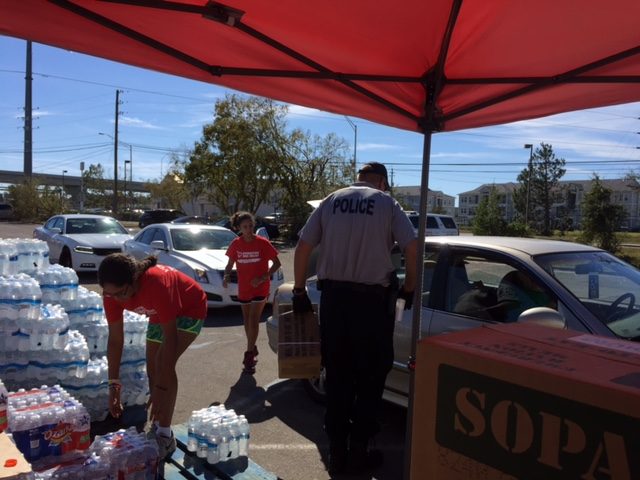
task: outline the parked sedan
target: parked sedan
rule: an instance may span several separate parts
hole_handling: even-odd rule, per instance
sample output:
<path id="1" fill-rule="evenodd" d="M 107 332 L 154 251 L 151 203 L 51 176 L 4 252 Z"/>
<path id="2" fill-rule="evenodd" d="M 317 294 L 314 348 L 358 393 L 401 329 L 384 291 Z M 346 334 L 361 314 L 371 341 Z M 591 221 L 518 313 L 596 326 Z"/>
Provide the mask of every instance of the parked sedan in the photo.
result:
<path id="1" fill-rule="evenodd" d="M 424 284 L 421 296 L 421 337 L 473 328 L 489 323 L 537 320 L 574 330 L 635 341 L 640 340 L 640 308 L 636 302 L 640 295 L 640 271 L 606 252 L 592 247 L 568 242 L 502 237 L 444 236 L 426 238 L 424 265 Z M 387 377 L 385 399 L 401 405 L 407 405 L 409 379 L 407 363 L 411 350 L 412 311 L 405 311 L 400 321 L 395 324 L 394 339 L 395 360 L 393 369 Z M 279 289 L 273 307 L 273 316 L 266 321 L 270 347 L 277 352 L 278 336 L 278 314 L 291 310 L 291 282 Z M 305 382 L 313 397 L 322 398 L 324 391 L 322 377 Z M 320 293 L 316 287 L 316 280 L 314 276 L 306 282 L 312 303 L 319 303 Z M 404 279 L 404 268 L 398 252 L 395 256 L 398 276 Z"/>
<path id="2" fill-rule="evenodd" d="M 52 263 L 59 263 L 78 272 L 91 271 L 96 271 L 105 256 L 117 252 L 121 252 L 123 243 L 127 240 L 132 238 L 127 231 L 117 220 L 108 216 L 84 214 L 69 214 L 54 216 L 47 220 L 44 225 L 35 229 L 33 233 L 33 237 L 47 242 L 49 249 L 49 258 Z"/>
<path id="3" fill-rule="evenodd" d="M 124 251 L 138 259 L 151 255 L 158 255 L 158 263 L 168 265 L 173 267 L 198 281 L 207 294 L 209 307 L 221 307 L 240 305 L 237 296 L 237 275 L 235 269 L 232 273 L 230 282 L 226 290 L 222 285 L 222 279 L 228 259 L 225 254 L 229 245 L 236 237 L 235 233 L 225 228 L 217 226 L 180 224 L 153 224 L 140 231 L 135 237 L 124 244 Z M 281 268 L 271 277 L 271 290 L 269 301 L 273 300 L 276 290 L 283 282 L 283 274 Z"/>

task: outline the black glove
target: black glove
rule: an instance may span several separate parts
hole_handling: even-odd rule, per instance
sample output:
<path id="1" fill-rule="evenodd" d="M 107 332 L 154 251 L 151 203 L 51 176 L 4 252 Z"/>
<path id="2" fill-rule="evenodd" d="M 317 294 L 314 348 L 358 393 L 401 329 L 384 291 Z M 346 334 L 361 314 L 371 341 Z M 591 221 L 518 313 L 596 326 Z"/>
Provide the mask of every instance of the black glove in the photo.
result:
<path id="1" fill-rule="evenodd" d="M 414 296 L 414 292 L 412 291 L 408 292 L 403 289 L 405 288 L 400 288 L 397 297 L 405 300 L 405 303 L 404 310 L 408 310 L 412 308 L 412 305 Z"/>
<path id="2" fill-rule="evenodd" d="M 303 288 L 299 291 L 294 288 L 294 293 L 292 299 L 292 305 L 294 314 L 302 314 L 308 312 L 313 311 L 312 305 L 310 300 L 307 294 L 306 289 Z"/>

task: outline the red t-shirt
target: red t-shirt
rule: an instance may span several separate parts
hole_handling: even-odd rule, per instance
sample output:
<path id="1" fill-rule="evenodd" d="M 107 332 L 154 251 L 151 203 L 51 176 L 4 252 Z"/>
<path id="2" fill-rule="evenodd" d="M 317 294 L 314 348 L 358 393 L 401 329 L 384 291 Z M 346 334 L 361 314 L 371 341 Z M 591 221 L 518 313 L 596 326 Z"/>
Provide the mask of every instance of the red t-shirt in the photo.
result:
<path id="1" fill-rule="evenodd" d="M 106 317 L 109 323 L 122 322 L 124 309 L 141 314 L 148 315 L 150 324 L 162 324 L 172 321 L 181 316 L 198 319 L 205 319 L 207 314 L 207 298 L 205 292 L 195 280 L 171 267 L 163 265 L 157 265 L 150 268 L 140 276 L 138 290 L 131 298 L 122 301 L 112 297 L 104 297 L 103 300 Z"/>
<path id="2" fill-rule="evenodd" d="M 251 286 L 251 279 L 268 273 L 269 267 L 268 261 L 275 259 L 278 255 L 277 251 L 269 241 L 262 237 L 254 236 L 254 240 L 250 242 L 245 241 L 243 237 L 240 236 L 231 243 L 226 253 L 228 257 L 235 261 L 238 277 L 238 297 L 243 300 L 249 300 L 254 297 L 259 296 L 268 296 L 270 289 L 270 279 L 255 288 Z"/>

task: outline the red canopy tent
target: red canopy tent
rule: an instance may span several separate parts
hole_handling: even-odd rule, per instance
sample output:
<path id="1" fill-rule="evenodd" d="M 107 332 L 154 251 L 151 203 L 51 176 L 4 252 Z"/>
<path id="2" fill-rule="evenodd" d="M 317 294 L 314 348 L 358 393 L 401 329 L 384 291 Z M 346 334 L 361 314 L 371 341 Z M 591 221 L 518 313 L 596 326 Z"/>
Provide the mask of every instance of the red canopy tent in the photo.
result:
<path id="1" fill-rule="evenodd" d="M 214 83 L 279 100 L 361 118 L 425 134 L 422 185 L 423 197 L 427 193 L 431 133 L 503 123 L 568 111 L 640 100 L 640 0 L 408 0 L 392 3 L 369 0 L 327 0 L 320 2 L 293 0 L 226 0 L 222 3 L 203 0 L 1 0 L 0 5 L 0 33 L 168 73 Z M 419 335 L 420 309 L 414 309 L 414 340 Z M 426 198 L 421 199 L 421 232 L 425 229 Z M 419 281 L 422 277 L 422 264 L 419 260 Z"/>

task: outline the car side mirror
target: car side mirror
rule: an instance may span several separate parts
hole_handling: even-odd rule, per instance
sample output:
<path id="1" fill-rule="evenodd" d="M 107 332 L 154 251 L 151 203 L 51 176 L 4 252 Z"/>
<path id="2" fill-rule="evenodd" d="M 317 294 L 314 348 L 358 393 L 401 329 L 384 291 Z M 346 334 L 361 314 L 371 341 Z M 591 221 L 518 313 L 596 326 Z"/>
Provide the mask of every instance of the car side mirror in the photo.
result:
<path id="1" fill-rule="evenodd" d="M 163 240 L 155 240 L 150 243 L 151 248 L 159 250 L 167 250 L 167 248 Z"/>
<path id="2" fill-rule="evenodd" d="M 57 227 L 53 227 L 49 229 L 51 233 L 58 234 L 62 233 L 62 232 L 61 228 Z"/>
<path id="3" fill-rule="evenodd" d="M 534 307 L 526 310 L 520 314 L 517 320 L 519 322 L 533 323 L 541 326 L 545 326 L 551 328 L 562 329 L 566 329 L 566 322 L 560 313 L 553 309 L 546 307 Z"/>

